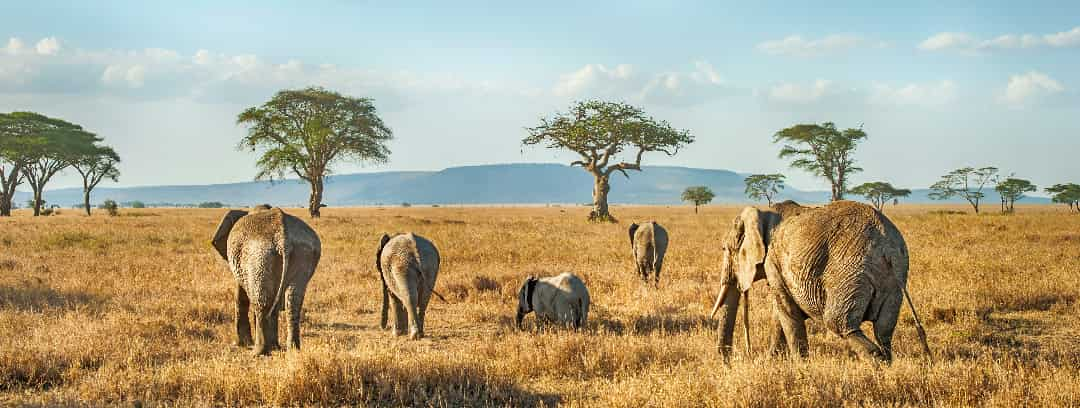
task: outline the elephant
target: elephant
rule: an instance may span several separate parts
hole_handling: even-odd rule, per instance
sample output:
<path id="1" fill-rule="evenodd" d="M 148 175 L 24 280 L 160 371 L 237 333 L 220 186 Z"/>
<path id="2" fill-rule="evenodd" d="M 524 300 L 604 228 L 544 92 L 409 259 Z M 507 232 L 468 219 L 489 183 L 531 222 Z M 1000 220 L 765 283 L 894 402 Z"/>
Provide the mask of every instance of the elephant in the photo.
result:
<path id="1" fill-rule="evenodd" d="M 382 304 L 380 326 L 383 330 L 387 329 L 389 303 L 392 299 L 394 306 L 394 333 L 398 336 L 403 335 L 406 323 L 408 324 L 410 339 L 421 339 L 424 335 L 424 329 L 426 310 L 434 288 L 440 265 L 440 255 L 434 244 L 427 239 L 413 233 L 406 233 L 393 236 L 382 234 L 376 258 L 376 267 L 382 281 Z"/>
<path id="2" fill-rule="evenodd" d="M 636 223 L 630 225 L 629 234 L 638 274 L 648 284 L 649 273 L 653 274 L 655 284 L 659 286 L 659 280 L 664 258 L 668 244 L 668 235 L 666 229 L 654 221 L 649 221 L 640 225 Z"/>
<path id="3" fill-rule="evenodd" d="M 733 228 L 724 241 L 722 249 L 722 285 L 712 312 L 713 317 L 723 304 L 720 320 L 718 349 L 725 362 L 729 360 L 735 320 L 741 297 L 746 345 L 749 352 L 748 292 L 755 280 L 767 280 L 774 316 L 769 354 L 797 353 L 798 357 L 806 357 L 808 348 L 805 320 L 811 318 L 820 321 L 832 332 L 844 339 L 850 348 L 862 359 L 889 363 L 892 359 L 892 338 L 903 299 L 907 297 L 925 355 L 930 356 L 926 336 L 906 288 L 908 276 L 909 256 L 904 238 L 892 222 L 880 212 L 867 205 L 850 201 L 836 201 L 824 207 L 810 208 L 784 203 L 765 211 L 747 206 L 735 219 Z M 870 341 L 859 327 L 863 321 L 872 321 L 876 344 Z"/>
<path id="4" fill-rule="evenodd" d="M 237 345 L 244 348 L 253 345 L 249 313 L 250 306 L 255 306 L 255 332 L 254 351 L 256 355 L 265 355 L 281 347 L 278 341 L 278 317 L 281 310 L 288 310 L 288 348 L 299 350 L 301 311 L 307 287 L 321 258 L 321 243 L 317 234 L 303 221 L 276 208 L 257 206 L 252 211 L 232 210 L 226 213 L 210 243 L 228 264 L 236 282 L 236 317 Z"/>
<path id="5" fill-rule="evenodd" d="M 519 329 L 523 329 L 522 322 L 527 313 L 535 311 L 538 322 L 553 322 L 579 329 L 586 326 L 590 302 L 589 293 L 583 281 L 577 275 L 567 272 L 555 276 L 540 278 L 530 275 L 518 290 L 518 305 L 515 323 Z"/>

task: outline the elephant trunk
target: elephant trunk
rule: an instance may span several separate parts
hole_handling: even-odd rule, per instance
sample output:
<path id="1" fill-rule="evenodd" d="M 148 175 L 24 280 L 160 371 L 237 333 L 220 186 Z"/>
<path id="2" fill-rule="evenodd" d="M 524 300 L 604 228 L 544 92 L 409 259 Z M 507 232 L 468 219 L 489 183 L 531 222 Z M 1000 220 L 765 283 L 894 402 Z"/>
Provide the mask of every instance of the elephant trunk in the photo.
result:
<path id="1" fill-rule="evenodd" d="M 727 284 L 725 283 L 721 288 L 714 311 L 720 310 L 718 329 L 718 351 L 721 355 L 725 363 L 729 361 L 731 354 L 735 322 L 740 301 L 740 296 L 737 285 Z M 724 306 L 720 309 L 721 304 Z"/>

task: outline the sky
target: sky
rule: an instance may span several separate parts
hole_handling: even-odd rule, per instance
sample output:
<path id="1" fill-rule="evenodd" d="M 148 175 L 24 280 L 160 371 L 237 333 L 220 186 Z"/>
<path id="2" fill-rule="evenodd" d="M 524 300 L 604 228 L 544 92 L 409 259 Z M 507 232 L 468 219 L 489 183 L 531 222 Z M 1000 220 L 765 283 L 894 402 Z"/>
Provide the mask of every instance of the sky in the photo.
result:
<path id="1" fill-rule="evenodd" d="M 1080 115 L 1080 2 L 831 2 L 827 5 L 756 2 L 538 2 L 208 1 L 166 3 L 139 1 L 77 2 L 40 0 L 5 4 L 0 15 L 0 112 L 33 111 L 75 122 L 104 138 L 122 156 L 120 186 L 228 183 L 253 179 L 257 154 L 235 148 L 246 130 L 235 122 L 240 111 L 267 101 L 279 90 L 319 85 L 354 97 L 369 97 L 394 133 L 388 164 L 347 163 L 336 166 L 336 173 L 439 169 L 455 166 L 518 162 L 570 162 L 575 155 L 520 144 L 526 128 L 578 101 L 595 98 L 626 102 L 693 134 L 697 141 L 674 156 L 646 154 L 644 165 L 669 165 L 788 175 L 789 185 L 805 190 L 828 190 L 825 183 L 779 159 L 771 135 L 793 124 L 832 121 L 842 128 L 862 126 L 869 136 L 855 154 L 862 169 L 854 182 L 887 181 L 906 188 L 925 188 L 953 168 L 993 166 L 1042 186 L 1079 181 Z M 75 174 L 61 175 L 50 188 L 81 186 Z"/>

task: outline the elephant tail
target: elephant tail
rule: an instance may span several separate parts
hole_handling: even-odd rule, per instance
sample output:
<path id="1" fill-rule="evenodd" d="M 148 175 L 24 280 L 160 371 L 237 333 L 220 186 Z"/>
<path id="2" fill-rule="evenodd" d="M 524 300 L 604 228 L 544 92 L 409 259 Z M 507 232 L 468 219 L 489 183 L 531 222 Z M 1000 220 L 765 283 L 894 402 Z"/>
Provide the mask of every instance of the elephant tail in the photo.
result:
<path id="1" fill-rule="evenodd" d="M 280 282 L 278 287 L 273 306 L 270 310 L 271 312 L 275 310 L 284 310 L 285 305 L 283 300 L 287 281 L 287 274 L 289 270 L 289 257 L 290 249 L 288 245 L 283 245 L 281 252 L 281 257 L 282 261 Z"/>
<path id="2" fill-rule="evenodd" d="M 886 254 L 885 259 L 886 265 L 891 272 L 906 301 L 910 308 L 923 351 L 928 361 L 933 364 L 933 359 L 931 351 L 928 345 L 927 336 L 916 310 L 906 286 L 906 282 L 901 282 L 899 278 L 898 271 L 896 267 L 899 262 L 895 262 Z"/>

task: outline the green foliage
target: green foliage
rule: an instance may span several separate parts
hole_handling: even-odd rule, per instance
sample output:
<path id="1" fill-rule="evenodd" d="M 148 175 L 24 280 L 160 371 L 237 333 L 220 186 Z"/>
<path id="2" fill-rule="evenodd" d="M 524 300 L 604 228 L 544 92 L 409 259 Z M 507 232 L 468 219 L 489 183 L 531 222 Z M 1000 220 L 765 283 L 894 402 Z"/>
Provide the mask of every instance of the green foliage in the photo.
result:
<path id="1" fill-rule="evenodd" d="M 223 203 L 215 201 L 211 202 L 202 202 L 197 205 L 198 208 L 224 208 L 225 206 Z"/>
<path id="2" fill-rule="evenodd" d="M 694 137 L 686 130 L 677 130 L 665 121 L 655 119 L 645 114 L 643 110 L 625 103 L 593 100 L 575 103 L 567 113 L 557 113 L 549 118 L 542 118 L 540 124 L 526 129 L 529 134 L 522 140 L 523 146 L 541 145 L 548 148 L 567 150 L 579 154 L 580 160 L 571 161 L 571 166 L 580 166 L 595 177 L 593 209 L 589 219 L 599 221 L 613 221 L 614 219 L 608 212 L 607 198 L 610 175 L 617 171 L 629 178 L 626 170 L 641 170 L 642 157 L 647 152 L 661 152 L 671 156 L 677 154 L 678 150 L 694 141 Z M 633 161 L 623 160 L 613 164 L 617 156 L 625 151 L 633 152 Z"/>
<path id="3" fill-rule="evenodd" d="M 146 208 L 146 204 L 140 201 L 133 201 L 126 204 L 131 208 L 139 209 Z"/>
<path id="4" fill-rule="evenodd" d="M 715 196 L 712 190 L 706 186 L 692 186 L 685 189 L 681 196 L 682 201 L 688 201 L 693 203 L 695 208 L 695 213 L 697 212 L 698 206 L 711 202 Z"/>
<path id="5" fill-rule="evenodd" d="M 1063 184 L 1056 184 L 1044 190 L 1051 195 L 1052 202 L 1064 204 L 1068 205 L 1070 209 L 1074 208 L 1080 213 L 1080 185 L 1073 183 L 1067 183 Z"/>
<path id="6" fill-rule="evenodd" d="M 247 127 L 248 131 L 237 147 L 242 150 L 261 151 L 256 179 L 283 178 L 286 173 L 291 173 L 308 182 L 312 187 L 309 211 L 314 218 L 319 216 L 324 177 L 330 172 L 333 165 L 342 161 L 358 161 L 379 163 L 387 161 L 390 152 L 386 144 L 392 139 L 392 132 L 378 115 L 371 99 L 348 97 L 317 86 L 304 89 L 280 91 L 269 101 L 260 106 L 250 108 L 240 113 L 236 122 Z"/>
<path id="7" fill-rule="evenodd" d="M 98 208 L 106 210 L 109 216 L 117 216 L 119 213 L 119 206 L 116 201 L 110 199 L 106 199 Z"/>
<path id="8" fill-rule="evenodd" d="M 792 159 L 790 167 L 803 169 L 830 182 L 833 201 L 844 199 L 843 195 L 847 190 L 847 183 L 850 175 L 863 170 L 856 166 L 853 154 L 859 142 L 867 138 L 867 134 L 860 128 L 837 129 L 833 122 L 825 122 L 821 124 L 800 124 L 778 131 L 774 136 L 773 143 L 784 143 L 778 157 L 782 159 L 788 158 Z"/>
<path id="9" fill-rule="evenodd" d="M 90 195 L 92 191 L 99 183 L 105 179 L 109 179 L 114 182 L 118 181 L 119 173 L 117 166 L 120 161 L 119 155 L 111 147 L 105 146 L 94 146 L 94 148 L 89 150 L 71 163 L 71 166 L 82 176 L 84 196 L 84 206 L 87 215 L 90 215 Z"/>
<path id="10" fill-rule="evenodd" d="M 1037 191 L 1037 187 L 1028 180 L 1009 177 L 997 184 L 995 189 L 1000 195 L 1002 203 L 1002 213 L 1010 213 L 1014 212 L 1014 203 L 1024 197 L 1024 193 Z"/>
<path id="11" fill-rule="evenodd" d="M 894 200 L 901 197 L 906 197 L 911 194 L 911 190 L 907 189 L 898 189 L 894 187 L 889 183 L 885 182 L 868 182 L 855 187 L 849 190 L 850 193 L 862 196 L 873 204 L 875 208 L 881 211 L 885 203 L 890 200 Z"/>
<path id="12" fill-rule="evenodd" d="M 97 149 L 96 144 L 102 139 L 85 130 L 81 126 L 62 120 L 31 112 L 14 112 L 0 117 L 0 139 L 5 139 L 0 150 L 4 160 L 17 165 L 22 178 L 30 184 L 35 197 L 40 198 L 48 181 L 56 174 Z M 34 209 L 34 215 L 39 215 L 41 208 L 38 204 Z"/>
<path id="13" fill-rule="evenodd" d="M 412 206 L 411 204 L 407 202 L 403 202 L 402 204 L 401 202 L 401 207 L 406 208 L 408 208 Z"/>
<path id="14" fill-rule="evenodd" d="M 747 177 L 744 181 L 746 186 L 744 192 L 748 198 L 755 200 L 765 199 L 772 206 L 772 200 L 779 191 L 785 188 L 784 180 L 786 176 L 778 174 L 754 174 Z"/>
<path id="15" fill-rule="evenodd" d="M 943 200 L 955 197 L 962 197 L 971 204 L 975 212 L 979 213 L 980 200 L 985 196 L 982 192 L 983 187 L 989 183 L 997 181 L 998 168 L 994 167 L 985 167 L 977 169 L 970 167 L 965 167 L 953 171 L 943 176 L 942 179 L 930 186 L 931 192 L 927 195 L 933 200 Z"/>

